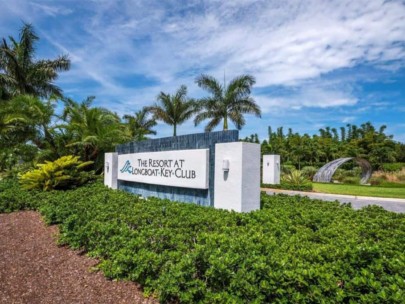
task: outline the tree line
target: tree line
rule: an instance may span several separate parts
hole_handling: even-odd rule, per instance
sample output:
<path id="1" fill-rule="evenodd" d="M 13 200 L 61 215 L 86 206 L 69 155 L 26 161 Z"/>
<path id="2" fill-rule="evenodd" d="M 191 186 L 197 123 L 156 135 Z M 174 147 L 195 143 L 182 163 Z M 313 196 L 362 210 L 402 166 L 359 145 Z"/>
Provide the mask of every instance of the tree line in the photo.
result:
<path id="1" fill-rule="evenodd" d="M 173 94 L 160 92 L 154 104 L 143 108 L 132 114 L 127 114 L 122 117 L 108 109 L 92 105 L 95 97 L 89 97 L 79 102 L 64 96 L 63 90 L 54 84 L 60 72 L 69 71 L 71 64 L 68 55 L 59 56 L 55 59 L 45 59 L 37 60 L 35 56 L 36 44 L 39 39 L 31 24 L 23 24 L 19 34 L 19 40 L 12 37 L 2 39 L 0 46 L 0 171 L 11 168 L 17 164 L 37 161 L 54 160 L 65 155 L 78 155 L 85 161 L 93 161 L 97 170 L 102 170 L 104 152 L 113 151 L 116 145 L 124 142 L 144 140 L 150 135 L 156 134 L 154 128 L 159 120 L 173 127 L 173 136 L 177 136 L 177 127 L 193 117 L 196 126 L 207 120 L 205 131 L 209 132 L 222 123 L 223 130 L 227 130 L 231 121 L 238 130 L 246 124 L 244 114 L 252 114 L 260 118 L 261 109 L 250 95 L 252 87 L 255 83 L 255 77 L 248 75 L 242 75 L 232 79 L 227 85 L 208 75 L 201 75 L 194 80 L 198 86 L 208 92 L 209 96 L 199 99 L 194 99 L 187 96 L 187 87 L 183 85 Z M 63 113 L 56 113 L 56 107 L 59 103 L 63 105 Z"/>
<path id="2" fill-rule="evenodd" d="M 305 166 L 312 166 L 319 167 L 330 161 L 342 157 L 359 157 L 367 159 L 377 170 L 383 163 L 405 162 L 405 144 L 394 141 L 392 135 L 385 134 L 386 126 L 375 127 L 371 122 L 366 122 L 358 126 L 354 124 L 348 124 L 339 128 L 340 129 L 327 127 L 319 129 L 319 133 L 311 136 L 307 134 L 301 135 L 290 128 L 285 132 L 284 128 L 280 127 L 274 130 L 270 127 L 268 129 L 268 138 L 261 143 L 262 154 L 280 154 L 284 164 L 290 164 L 299 169 Z M 254 142 L 260 142 L 256 134 L 244 140 Z"/>
<path id="3" fill-rule="evenodd" d="M 62 55 L 54 59 L 35 59 L 36 45 L 39 39 L 31 25 L 24 23 L 19 34 L 19 40 L 12 37 L 3 38 L 0 44 L 0 171 L 11 168 L 19 163 L 42 162 L 46 160 L 54 160 L 65 155 L 78 155 L 84 161 L 94 161 L 96 170 L 101 171 L 105 152 L 114 150 L 115 145 L 126 142 L 143 140 L 156 133 L 154 128 L 159 120 L 171 126 L 176 137 L 179 125 L 192 118 L 196 126 L 206 121 L 205 131 L 210 131 L 222 124 L 222 130 L 228 130 L 230 121 L 239 130 L 246 124 L 245 114 L 252 114 L 260 118 L 261 109 L 250 95 L 252 87 L 255 83 L 255 77 L 248 75 L 242 75 L 234 78 L 227 85 L 208 75 L 200 75 L 194 80 L 197 85 L 209 93 L 206 97 L 199 99 L 190 98 L 187 94 L 187 87 L 183 85 L 173 94 L 163 92 L 159 93 L 154 104 L 145 106 L 138 111 L 121 117 L 109 109 L 93 106 L 95 97 L 91 96 L 79 102 L 64 96 L 63 90 L 54 84 L 60 73 L 68 71 L 71 65 L 68 55 Z M 385 133 L 386 126 L 375 127 L 369 121 L 359 126 L 349 124 L 338 129 L 329 127 L 320 129 L 317 135 L 299 134 L 288 128 L 287 132 L 281 127 L 274 131 L 269 127 L 268 138 L 261 143 L 262 153 L 273 153 L 280 154 L 284 164 L 291 164 L 299 168 L 303 166 L 320 166 L 338 157 L 362 157 L 367 159 L 376 167 L 385 162 L 405 162 L 405 144 L 395 142 L 392 136 Z M 259 143 L 259 137 L 255 134 L 244 140 Z M 56 107 L 59 103 L 63 105 L 62 113 L 56 113 Z"/>

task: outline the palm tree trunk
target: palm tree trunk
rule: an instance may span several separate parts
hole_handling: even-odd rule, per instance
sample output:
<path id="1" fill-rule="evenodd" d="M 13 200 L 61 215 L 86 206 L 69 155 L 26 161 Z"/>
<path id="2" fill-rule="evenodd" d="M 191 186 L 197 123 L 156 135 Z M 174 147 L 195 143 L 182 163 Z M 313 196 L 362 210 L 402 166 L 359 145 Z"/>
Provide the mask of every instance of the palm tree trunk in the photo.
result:
<path id="1" fill-rule="evenodd" d="M 174 137 L 177 136 L 177 126 L 175 123 L 173 126 L 173 135 Z"/>
<path id="2" fill-rule="evenodd" d="M 228 130 L 228 123 L 227 116 L 225 116 L 224 119 L 223 130 Z"/>

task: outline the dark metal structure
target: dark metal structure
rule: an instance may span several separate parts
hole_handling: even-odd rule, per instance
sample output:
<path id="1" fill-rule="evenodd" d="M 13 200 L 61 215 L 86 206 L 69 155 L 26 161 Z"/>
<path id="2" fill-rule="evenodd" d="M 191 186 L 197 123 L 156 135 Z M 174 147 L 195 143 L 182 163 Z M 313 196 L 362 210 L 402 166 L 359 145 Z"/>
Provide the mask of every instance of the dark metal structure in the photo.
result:
<path id="1" fill-rule="evenodd" d="M 332 177 L 338 167 L 347 162 L 353 160 L 361 167 L 362 171 L 360 183 L 365 185 L 370 178 L 372 173 L 372 168 L 369 162 L 365 159 L 350 157 L 346 158 L 340 158 L 330 162 L 321 167 L 315 175 L 313 179 L 314 182 L 331 182 Z"/>

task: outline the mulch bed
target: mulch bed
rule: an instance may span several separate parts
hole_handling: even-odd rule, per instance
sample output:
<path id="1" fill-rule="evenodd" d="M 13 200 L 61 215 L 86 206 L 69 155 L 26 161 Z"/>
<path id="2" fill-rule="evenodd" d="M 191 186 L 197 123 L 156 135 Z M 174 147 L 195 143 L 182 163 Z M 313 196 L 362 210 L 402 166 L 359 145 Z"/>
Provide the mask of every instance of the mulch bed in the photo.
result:
<path id="1" fill-rule="evenodd" d="M 54 226 L 46 226 L 37 212 L 26 211 L 7 214 L 0 214 L 0 303 L 28 303 L 32 304 L 39 303 L 158 303 L 153 299 L 147 299 L 143 297 L 141 289 L 135 283 L 108 281 L 101 272 L 95 272 L 90 269 L 97 264 L 97 260 L 87 257 L 65 247 L 58 247 L 56 243 L 58 228 Z"/>

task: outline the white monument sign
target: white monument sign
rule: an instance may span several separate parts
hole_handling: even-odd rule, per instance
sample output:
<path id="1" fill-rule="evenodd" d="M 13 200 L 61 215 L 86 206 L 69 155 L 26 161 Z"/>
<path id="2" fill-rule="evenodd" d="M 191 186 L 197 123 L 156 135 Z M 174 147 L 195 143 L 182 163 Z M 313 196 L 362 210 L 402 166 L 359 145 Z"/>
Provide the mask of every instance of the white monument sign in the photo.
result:
<path id="1" fill-rule="evenodd" d="M 280 184 L 280 155 L 263 155 L 262 177 L 262 180 L 264 184 Z"/>
<path id="2" fill-rule="evenodd" d="M 179 150 L 159 152 L 154 152 L 127 154 L 118 155 L 118 179 L 121 180 L 153 184 L 188 188 L 203 189 L 208 189 L 208 177 L 209 149 L 196 149 L 194 150 Z"/>

